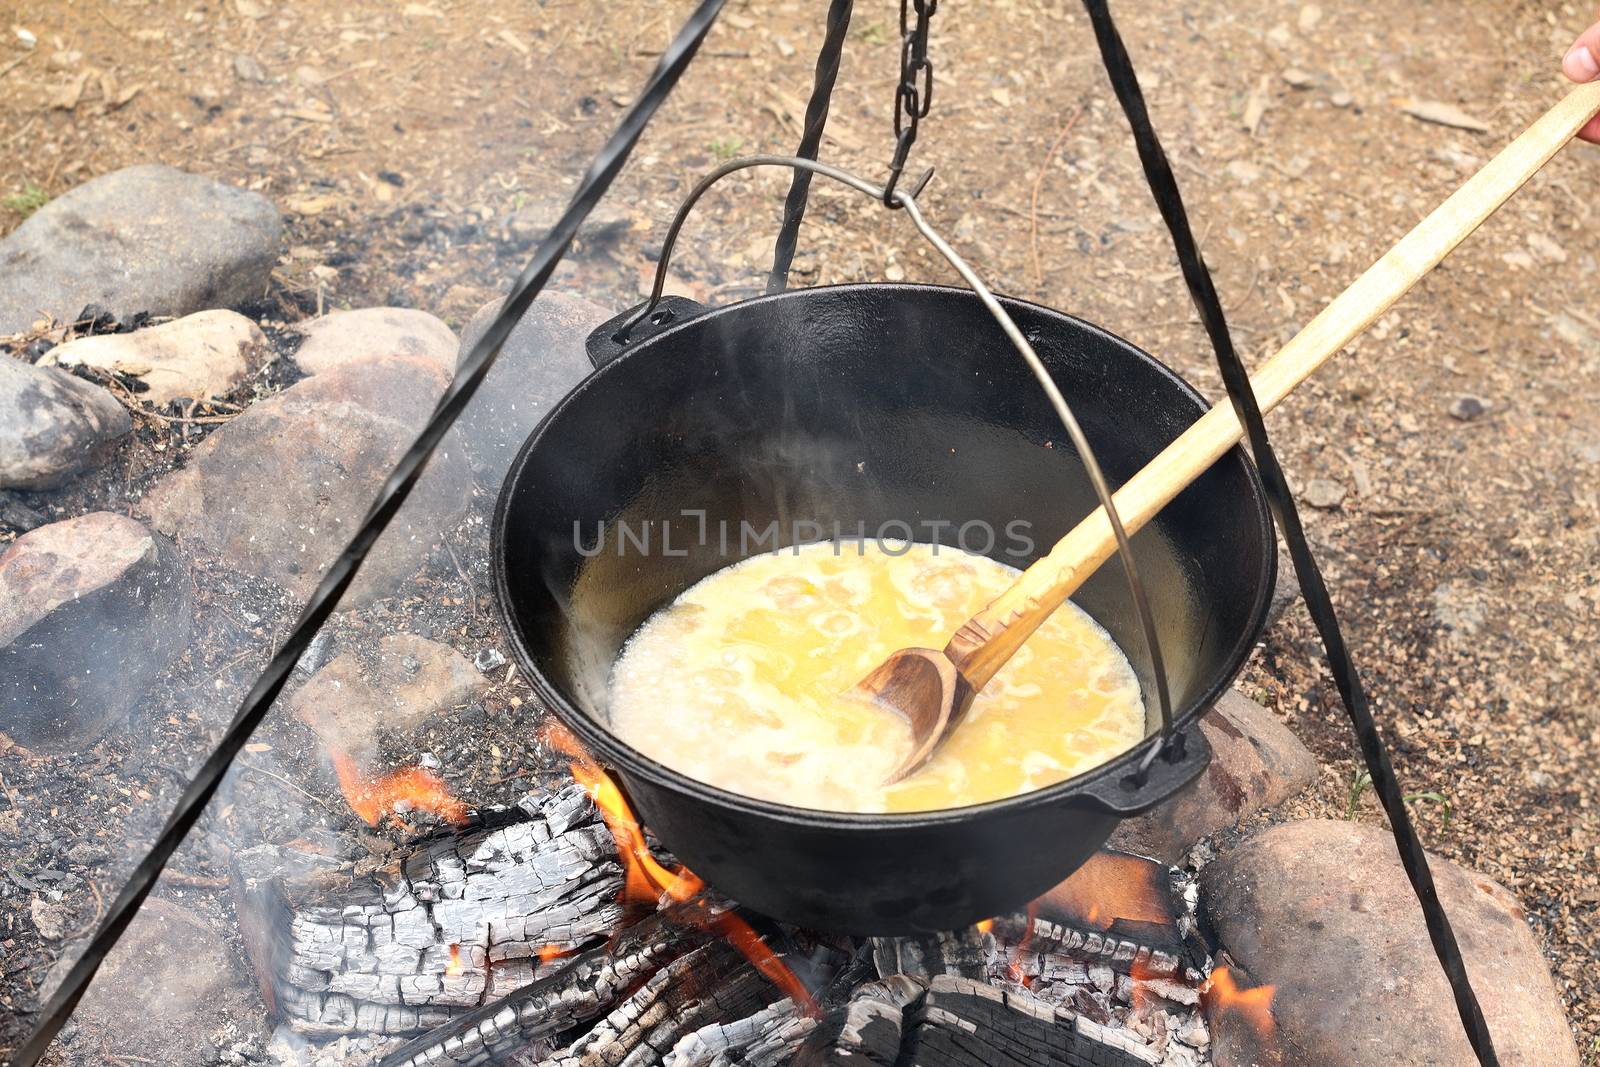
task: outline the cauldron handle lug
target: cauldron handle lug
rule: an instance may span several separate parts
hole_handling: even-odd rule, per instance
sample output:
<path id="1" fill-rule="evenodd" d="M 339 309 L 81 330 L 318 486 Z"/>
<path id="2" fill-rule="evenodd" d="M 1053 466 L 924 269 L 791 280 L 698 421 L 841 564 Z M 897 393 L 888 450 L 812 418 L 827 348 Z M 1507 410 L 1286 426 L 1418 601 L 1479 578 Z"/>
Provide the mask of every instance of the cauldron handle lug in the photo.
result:
<path id="1" fill-rule="evenodd" d="M 707 306 L 691 299 L 679 296 L 663 296 L 655 303 L 651 312 L 624 334 L 624 327 L 640 316 L 640 312 L 651 304 L 645 301 L 626 310 L 599 325 L 586 338 L 586 352 L 596 371 L 618 358 L 632 346 L 710 310 Z"/>
<path id="2" fill-rule="evenodd" d="M 1142 814 L 1176 794 L 1198 778 L 1211 762 L 1212 750 L 1202 731 L 1197 727 L 1174 729 L 1161 744 L 1162 750 L 1149 764 L 1142 781 L 1134 770 L 1099 777 L 1084 787 L 1078 797 L 1086 804 L 1122 819 Z"/>

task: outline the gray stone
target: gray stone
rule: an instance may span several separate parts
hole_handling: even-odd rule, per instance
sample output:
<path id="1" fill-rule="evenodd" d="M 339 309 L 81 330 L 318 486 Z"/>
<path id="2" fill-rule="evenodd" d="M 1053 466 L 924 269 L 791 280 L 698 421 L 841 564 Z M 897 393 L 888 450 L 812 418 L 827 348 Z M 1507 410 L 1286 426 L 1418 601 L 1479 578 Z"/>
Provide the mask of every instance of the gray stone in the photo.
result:
<path id="1" fill-rule="evenodd" d="M 169 322 L 127 333 L 94 335 L 77 338 L 50 350 L 40 361 L 41 365 L 95 368 L 137 377 L 147 387 L 138 398 L 160 406 L 178 398 L 213 399 L 229 394 L 266 360 L 268 348 L 265 336 L 251 320 L 233 311 L 219 309 L 195 313 Z"/>
<path id="2" fill-rule="evenodd" d="M 1213 833 L 1236 825 L 1246 815 L 1277 805 L 1299 793 L 1315 781 L 1318 771 L 1315 757 L 1272 712 L 1231 688 L 1200 720 L 1200 729 L 1213 750 L 1212 762 L 1201 778 L 1151 811 L 1120 824 L 1108 844 L 1112 847 L 1174 864 L 1191 846 Z"/>
<path id="3" fill-rule="evenodd" d="M 44 525 L 47 521 L 43 515 L 24 504 L 10 493 L 0 492 L 0 527 L 10 528 L 18 533 L 25 533 Z"/>
<path id="4" fill-rule="evenodd" d="M 1322 509 L 1334 509 L 1341 505 L 1347 494 L 1347 488 L 1339 482 L 1325 478 L 1313 478 L 1308 482 L 1302 495 L 1306 503 L 1315 508 Z"/>
<path id="5" fill-rule="evenodd" d="M 214 1038 L 223 1039 L 257 1031 L 265 1015 L 259 996 L 241 964 L 243 953 L 230 941 L 222 921 L 195 908 L 155 898 L 146 901 L 120 941 L 111 952 L 73 1016 L 79 1032 L 73 1055 L 77 1062 L 112 1063 L 205 1064 L 218 1062 Z M 51 976 L 53 986 L 65 973 L 69 960 L 65 956 Z"/>
<path id="6" fill-rule="evenodd" d="M 141 505 L 158 529 L 214 554 L 232 568 L 278 583 L 299 598 L 308 595 L 353 534 L 388 474 L 412 441 L 448 383 L 438 365 L 418 356 L 356 362 L 307 378 L 274 397 L 255 403 L 215 432 L 194 450 L 186 467 L 162 479 Z M 366 604 L 393 593 L 418 573 L 444 535 L 463 519 L 472 493 L 471 477 L 453 434 L 435 454 L 406 504 L 377 543 L 344 600 L 346 606 Z"/>
<path id="7" fill-rule="evenodd" d="M 277 209 L 260 195 L 163 165 L 133 166 L 96 178 L 49 202 L 0 241 L 0 334 L 25 331 L 42 316 L 68 322 L 93 303 L 125 321 L 140 312 L 173 317 L 215 307 L 233 307 L 262 297 L 280 250 L 281 220 Z"/>
<path id="8" fill-rule="evenodd" d="M 19 538 L 0 557 L 0 729 L 28 748 L 53 752 L 72 751 L 93 742 L 126 715 L 187 642 L 190 630 L 189 583 L 170 545 L 136 521 L 110 512 L 97 512 L 45 526 Z"/>
<path id="9" fill-rule="evenodd" d="M 535 301 L 508 338 L 499 357 L 457 424 L 466 442 L 475 471 L 485 486 L 497 492 L 518 449 L 547 412 L 593 370 L 584 349 L 588 333 L 613 314 L 587 300 L 567 294 L 545 292 Z M 486 329 L 499 307 L 499 300 L 483 307 L 464 328 L 460 351 L 462 358 Z"/>
<path id="10" fill-rule="evenodd" d="M 41 938 L 48 941 L 60 941 L 72 930 L 72 909 L 63 903 L 54 903 L 36 895 L 30 903 L 30 916 L 36 930 Z"/>
<path id="11" fill-rule="evenodd" d="M 54 368 L 39 368 L 0 353 L 0 488 L 44 489 L 55 487 L 77 473 L 104 464 L 131 430 L 131 419 L 121 404 L 104 389 Z"/>
<path id="12" fill-rule="evenodd" d="M 454 333 L 445 323 L 423 311 L 404 308 L 379 307 L 336 312 L 302 324 L 299 328 L 304 340 L 294 357 L 296 365 L 307 374 L 314 375 L 347 363 L 392 356 L 414 356 L 428 359 L 437 364 L 447 374 L 453 374 L 459 344 Z"/>
<path id="13" fill-rule="evenodd" d="M 326 664 L 288 698 L 286 708 L 309 725 L 324 744 L 371 765 L 383 751 L 396 751 L 404 762 L 413 762 L 420 747 L 418 731 L 442 714 L 469 703 L 486 688 L 486 682 L 462 654 L 447 646 L 410 633 L 383 635 L 376 649 L 341 654 Z"/>
<path id="14" fill-rule="evenodd" d="M 263 83 L 267 81 L 267 75 L 265 69 L 252 55 L 240 53 L 233 57 L 233 67 L 236 77 L 241 81 L 257 83 Z"/>
<path id="15" fill-rule="evenodd" d="M 1448 411 L 1451 416 L 1459 421 L 1472 421 L 1491 411 L 1493 407 L 1492 401 L 1473 395 L 1463 395 L 1458 397 L 1450 404 Z"/>
<path id="16" fill-rule="evenodd" d="M 1475 637 L 1487 621 L 1488 615 L 1484 602 L 1467 583 L 1451 581 L 1442 583 L 1433 591 L 1433 616 L 1451 640 Z"/>
<path id="17" fill-rule="evenodd" d="M 1355 822 L 1309 821 L 1284 824 L 1252 837 L 1206 867 L 1201 876 L 1201 908 L 1225 949 L 1255 983 L 1275 986 L 1271 1001 L 1275 1027 L 1265 1040 L 1235 1012 L 1209 1004 L 1216 1067 L 1281 1064 L 1327 1067 L 1443 1067 L 1475 1062 L 1460 1025 L 1449 989 L 1432 950 L 1420 910 L 1387 831 Z M 1433 856 L 1430 863 L 1503 1065 L 1507 1067 L 1578 1067 L 1578 1053 L 1556 989 L 1517 898 L 1494 881 Z"/>

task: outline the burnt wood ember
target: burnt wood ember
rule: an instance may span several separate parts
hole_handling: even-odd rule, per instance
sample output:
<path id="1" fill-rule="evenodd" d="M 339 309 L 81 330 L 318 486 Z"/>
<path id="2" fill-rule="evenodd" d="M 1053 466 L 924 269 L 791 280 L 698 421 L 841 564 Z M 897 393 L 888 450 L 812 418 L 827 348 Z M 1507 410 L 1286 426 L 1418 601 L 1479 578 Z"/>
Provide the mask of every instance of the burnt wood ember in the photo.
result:
<path id="1" fill-rule="evenodd" d="M 1176 952 L 1151 947 L 1107 931 L 1078 929 L 1040 917 L 1033 918 L 1029 937 L 1029 920 L 1021 915 L 996 920 L 995 932 L 1003 940 L 1015 944 L 1027 941 L 1023 955 L 1045 956 L 1057 955 L 1108 966 L 1120 974 L 1159 978 L 1169 978 L 1179 974 L 1183 966 L 1182 957 Z"/>
<path id="2" fill-rule="evenodd" d="M 970 978 L 982 978 L 986 971 L 986 954 L 982 939 L 975 928 L 969 927 L 962 931 L 913 936 L 872 939 L 874 964 L 880 977 L 885 978 L 896 975 L 929 978 L 938 975 L 957 975 Z"/>
<path id="3" fill-rule="evenodd" d="M 532 795 L 508 812 L 492 813 L 478 829 L 426 838 L 400 861 L 362 877 L 326 859 L 268 845 L 244 851 L 233 862 L 233 883 L 241 924 L 268 1004 L 297 1032 L 318 1036 L 357 1032 L 401 1035 L 440 1026 L 454 1016 L 525 986 L 549 966 L 538 959 L 541 948 L 569 949 L 612 934 L 624 918 L 618 898 L 622 877 L 611 838 L 586 793 L 574 785 L 552 793 Z"/>
<path id="4" fill-rule="evenodd" d="M 642 987 L 564 1051 L 539 1062 L 548 1067 L 646 1067 L 663 1062 L 680 1043 L 707 1030 L 765 1013 L 779 995 L 770 982 L 724 941 L 712 941 L 672 961 L 649 978 Z M 787 1027 L 797 1045 L 813 1023 L 808 1019 L 804 1028 Z M 793 1011 L 777 1020 L 778 1025 L 795 1022 Z M 774 1063 L 787 1059 L 791 1049 L 784 1047 Z M 752 1036 L 760 1040 L 762 1028 L 758 1026 Z M 675 1067 L 680 1057 L 672 1055 Z"/>
<path id="5" fill-rule="evenodd" d="M 386 1057 L 379 1067 L 423 1067 L 427 1065 L 473 1065 L 494 1062 L 542 1040 L 561 1035 L 611 1010 L 627 993 L 668 964 L 705 943 L 711 937 L 702 924 L 686 920 L 688 909 L 704 906 L 697 900 L 663 909 L 622 930 L 613 941 L 553 964 L 552 970 L 507 996 L 459 1016 Z"/>
<path id="6" fill-rule="evenodd" d="M 892 1067 L 898 1059 L 903 1038 L 905 1010 L 920 1002 L 926 991 L 925 982 L 905 974 L 896 974 L 858 986 L 847 1003 L 831 1012 L 805 1042 L 795 1060 L 795 1067 L 842 1067 L 847 1064 L 857 1067 Z"/>
<path id="7" fill-rule="evenodd" d="M 821 1023 L 796 1055 L 795 1067 L 1135 1067 L 1159 1064 L 1162 1058 L 1131 1036 L 1111 1031 L 1067 1009 L 1055 1007 L 1022 990 L 1002 990 L 984 982 L 943 973 L 927 980 L 900 975 L 863 985 L 850 1000 Z"/>
<path id="8" fill-rule="evenodd" d="M 1052 1006 L 1022 991 L 1004 991 L 978 981 L 946 975 L 934 978 L 920 1004 L 911 1012 L 900 1063 L 910 1067 L 1145 1067 L 1161 1063 L 1161 1057 L 1130 1035 L 1106 1029 L 1067 1010 Z"/>
<path id="9" fill-rule="evenodd" d="M 708 1025 L 680 1040 L 665 1060 L 675 1067 L 726 1067 L 733 1062 L 746 1067 L 775 1067 L 792 1062 L 796 1048 L 817 1025 L 815 1020 L 805 1017 L 791 999 L 785 998 L 752 1015 L 733 1022 Z"/>
<path id="10" fill-rule="evenodd" d="M 1176 955 L 1181 951 L 1179 905 L 1173 893 L 1167 865 L 1131 854 L 1103 848 L 1060 884 L 1047 891 L 1036 903 L 1037 915 L 1083 931 L 1100 929 L 1154 949 L 1161 949 Z"/>

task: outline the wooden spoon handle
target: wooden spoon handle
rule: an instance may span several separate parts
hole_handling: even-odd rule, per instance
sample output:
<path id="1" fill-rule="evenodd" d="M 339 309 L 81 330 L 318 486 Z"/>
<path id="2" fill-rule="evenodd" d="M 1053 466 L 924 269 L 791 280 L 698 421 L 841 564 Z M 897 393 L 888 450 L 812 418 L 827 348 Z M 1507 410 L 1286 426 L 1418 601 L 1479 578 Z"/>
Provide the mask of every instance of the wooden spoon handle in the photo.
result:
<path id="1" fill-rule="evenodd" d="M 1553 157 L 1600 108 L 1600 82 L 1577 87 L 1498 154 L 1360 276 L 1250 378 L 1261 410 L 1267 413 L 1305 379 L 1388 309 Z M 944 651 L 976 689 L 985 685 L 1042 622 L 1115 552 L 1115 541 L 1105 510 L 1098 507 L 1021 575 L 1016 583 L 970 620 L 952 638 Z M 1243 431 L 1229 400 L 1215 405 L 1115 493 L 1114 502 L 1129 534 L 1137 530 L 1241 439 Z"/>

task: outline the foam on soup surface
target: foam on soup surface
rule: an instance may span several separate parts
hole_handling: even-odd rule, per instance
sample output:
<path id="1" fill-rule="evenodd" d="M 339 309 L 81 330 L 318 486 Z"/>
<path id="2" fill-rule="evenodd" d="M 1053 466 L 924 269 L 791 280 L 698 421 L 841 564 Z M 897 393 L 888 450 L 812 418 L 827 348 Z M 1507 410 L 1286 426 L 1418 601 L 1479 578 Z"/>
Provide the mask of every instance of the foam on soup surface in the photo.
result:
<path id="1" fill-rule="evenodd" d="M 882 784 L 910 747 L 909 727 L 891 712 L 842 696 L 892 652 L 908 646 L 942 648 L 957 628 L 1014 581 L 1016 569 L 950 547 L 915 544 L 882 546 L 870 541 L 816 544 L 756 556 L 707 576 L 649 619 L 627 643 L 612 675 L 609 724 L 619 737 L 651 758 L 695 779 L 744 795 L 809 808 L 849 812 L 920 811 L 961 806 L 1009 797 L 1064 780 L 1124 752 L 1145 736 L 1145 714 L 1137 679 L 1122 652 L 1100 626 L 1070 601 L 1057 611 L 977 696 L 966 718 L 926 767 L 893 787 Z"/>

